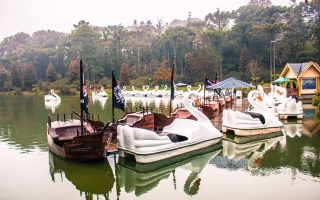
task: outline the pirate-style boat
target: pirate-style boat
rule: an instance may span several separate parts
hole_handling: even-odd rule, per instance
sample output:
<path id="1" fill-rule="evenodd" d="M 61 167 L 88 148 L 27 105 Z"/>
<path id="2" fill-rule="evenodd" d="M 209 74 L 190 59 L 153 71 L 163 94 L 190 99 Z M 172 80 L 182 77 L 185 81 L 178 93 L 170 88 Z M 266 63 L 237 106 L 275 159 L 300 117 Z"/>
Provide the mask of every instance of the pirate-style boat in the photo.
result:
<path id="1" fill-rule="evenodd" d="M 70 120 L 66 120 L 64 114 L 64 120 L 60 121 L 58 116 L 57 120 L 52 122 L 50 117 L 48 117 L 47 130 L 47 137 L 49 149 L 50 151 L 63 158 L 68 159 L 83 161 L 97 160 L 103 158 L 105 142 L 104 144 L 104 132 L 106 131 L 107 125 L 105 127 L 102 122 L 98 121 L 89 120 L 88 117 L 89 116 L 87 107 L 88 99 L 88 92 L 85 86 L 82 64 L 82 60 L 80 60 L 80 99 L 81 109 L 80 120 L 73 119 L 72 116 Z M 84 111 L 86 112 L 87 120 L 84 120 Z M 76 112 L 72 112 L 76 114 Z"/>

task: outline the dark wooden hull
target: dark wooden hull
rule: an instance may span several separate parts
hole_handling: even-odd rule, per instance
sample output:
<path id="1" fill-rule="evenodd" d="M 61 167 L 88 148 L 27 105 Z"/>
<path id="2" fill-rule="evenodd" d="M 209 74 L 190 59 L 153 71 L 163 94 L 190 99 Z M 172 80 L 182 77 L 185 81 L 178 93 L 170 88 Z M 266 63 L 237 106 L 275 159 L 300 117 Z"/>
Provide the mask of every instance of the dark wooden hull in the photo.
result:
<path id="1" fill-rule="evenodd" d="M 135 113 L 127 113 L 122 119 L 118 120 L 118 123 L 128 125 L 132 127 L 136 127 L 145 129 L 154 131 L 153 130 L 155 129 L 154 124 L 154 114 L 152 113 L 147 114 Z"/>
<path id="2" fill-rule="evenodd" d="M 224 99 L 220 99 L 218 100 L 219 106 L 219 111 L 222 112 L 226 107 L 226 101 Z"/>
<path id="3" fill-rule="evenodd" d="M 170 125 L 173 121 L 176 118 L 172 116 L 167 116 L 163 114 L 159 113 L 154 113 L 154 118 L 155 130 L 161 130 L 166 126 Z"/>
<path id="4" fill-rule="evenodd" d="M 93 134 L 78 136 L 76 131 L 74 131 L 74 128 L 81 128 L 79 127 L 72 127 L 72 129 L 67 130 L 51 128 L 48 128 L 47 135 L 49 150 L 57 155 L 62 158 L 67 159 L 82 161 L 89 161 L 102 159 L 104 155 L 104 148 L 105 144 L 104 142 L 103 133 Z M 70 130 L 68 137 L 67 138 L 59 137 L 58 138 L 60 130 L 64 134 Z M 74 136 L 71 135 L 74 134 Z"/>
<path id="5" fill-rule="evenodd" d="M 200 108 L 203 113 L 210 119 L 214 118 L 215 117 L 219 114 L 219 106 L 214 104 L 210 105 L 211 104 L 208 104 L 204 105 L 200 105 Z"/>
<path id="6" fill-rule="evenodd" d="M 191 119 L 196 120 L 196 118 L 185 108 L 177 108 L 172 114 L 171 112 L 171 116 L 175 117 L 176 118 Z"/>

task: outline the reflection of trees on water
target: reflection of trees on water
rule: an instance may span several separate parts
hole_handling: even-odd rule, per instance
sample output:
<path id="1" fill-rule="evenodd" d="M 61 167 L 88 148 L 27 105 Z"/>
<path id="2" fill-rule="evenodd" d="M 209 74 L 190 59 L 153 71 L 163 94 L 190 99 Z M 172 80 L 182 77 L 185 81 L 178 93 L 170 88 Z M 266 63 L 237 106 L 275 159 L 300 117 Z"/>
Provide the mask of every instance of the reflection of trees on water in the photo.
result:
<path id="1" fill-rule="evenodd" d="M 14 145 L 16 147 L 25 151 L 28 151 L 35 148 L 47 149 L 47 143 L 46 136 L 44 132 L 46 125 L 47 115 L 47 111 L 44 110 L 43 99 L 43 95 L 41 98 L 38 96 L 0 96 L 0 128 L 1 130 L 0 135 L 5 141 L 9 141 L 10 145 Z M 42 111 L 35 110 L 35 108 L 42 109 Z"/>
<path id="2" fill-rule="evenodd" d="M 266 153 L 262 163 L 261 168 L 265 170 L 272 169 L 280 169 L 284 166 L 290 167 L 293 171 L 298 170 L 304 173 L 309 174 L 315 177 L 320 177 L 320 134 L 317 134 L 310 137 L 305 136 L 290 138 L 287 137 L 285 145 L 281 146 L 277 146 L 274 150 Z"/>
<path id="3" fill-rule="evenodd" d="M 109 194 L 114 185 L 115 179 L 111 168 L 108 161 L 103 161 L 95 163 L 85 163 L 69 161 L 61 159 L 52 153 L 49 153 L 50 173 L 53 183 L 56 179 L 56 175 L 57 173 L 63 182 L 63 173 L 65 178 L 71 182 L 80 192 L 80 196 L 84 195 L 86 200 L 99 199 L 104 196 L 104 199 L 109 199 Z M 96 198 L 93 197 L 96 196 Z"/>
<path id="4" fill-rule="evenodd" d="M 242 144 L 238 144 L 231 141 L 223 141 L 223 155 L 216 157 L 209 162 L 220 168 L 224 168 L 230 170 L 235 170 L 242 169 L 249 170 L 252 174 L 266 176 L 277 173 L 281 173 L 283 168 L 292 168 L 293 179 L 297 172 L 298 171 L 316 177 L 320 177 L 320 133 L 309 137 L 305 135 L 292 137 L 292 135 L 254 141 Z"/>

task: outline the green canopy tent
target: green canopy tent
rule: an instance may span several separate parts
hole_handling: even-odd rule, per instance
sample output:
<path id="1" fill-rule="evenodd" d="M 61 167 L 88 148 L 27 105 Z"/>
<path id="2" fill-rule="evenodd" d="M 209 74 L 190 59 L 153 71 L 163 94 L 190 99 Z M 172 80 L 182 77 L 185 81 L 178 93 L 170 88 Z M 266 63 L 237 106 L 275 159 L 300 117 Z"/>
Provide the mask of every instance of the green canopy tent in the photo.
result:
<path id="1" fill-rule="evenodd" d="M 290 79 L 283 77 L 281 77 L 276 80 L 273 82 L 290 82 Z"/>

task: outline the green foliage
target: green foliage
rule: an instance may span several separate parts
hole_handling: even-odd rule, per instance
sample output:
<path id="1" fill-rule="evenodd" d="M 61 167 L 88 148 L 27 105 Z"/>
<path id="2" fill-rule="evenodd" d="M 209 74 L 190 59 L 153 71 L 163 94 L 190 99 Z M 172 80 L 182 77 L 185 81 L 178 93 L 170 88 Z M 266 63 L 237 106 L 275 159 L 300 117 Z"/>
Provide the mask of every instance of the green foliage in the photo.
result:
<path id="1" fill-rule="evenodd" d="M 0 91 L 3 90 L 3 89 L 4 84 L 8 78 L 8 73 L 4 66 L 2 65 L 0 65 Z"/>
<path id="2" fill-rule="evenodd" d="M 103 86 L 105 88 L 111 88 L 112 87 L 111 84 L 111 79 L 110 79 L 106 77 L 102 78 L 97 84 L 97 88 L 99 86 Z"/>
<path id="3" fill-rule="evenodd" d="M 21 95 L 22 93 L 22 92 L 21 88 L 16 88 L 14 92 L 16 95 Z"/>
<path id="4" fill-rule="evenodd" d="M 214 74 L 218 71 L 220 79 L 232 76 L 249 81 L 253 74 L 248 73 L 247 66 L 252 59 L 256 60 L 259 65 L 259 81 L 269 82 L 270 50 L 270 41 L 275 41 L 275 61 L 276 69 L 278 73 L 287 62 L 306 62 L 311 60 L 320 62 L 320 26 L 319 3 L 305 3 L 295 4 L 288 7 L 271 5 L 269 0 L 251 0 L 247 5 L 231 12 L 227 12 L 218 10 L 208 14 L 201 20 L 188 19 L 187 21 L 176 20 L 165 28 L 161 19 L 154 25 L 151 21 L 136 23 L 130 27 L 126 27 L 119 25 L 103 27 L 92 26 L 87 21 L 81 21 L 75 25 L 70 35 L 53 31 L 38 31 L 31 36 L 25 33 L 20 33 L 4 39 L 0 44 L 0 63 L 6 66 L 7 76 L 5 83 L 11 79 L 11 84 L 6 84 L 6 88 L 21 87 L 24 82 L 24 67 L 26 63 L 32 63 L 36 78 L 29 83 L 27 77 L 26 82 L 28 88 L 38 80 L 48 80 L 53 83 L 68 79 L 64 84 L 71 84 L 79 79 L 78 65 L 74 59 L 81 57 L 83 61 L 86 78 L 93 83 L 110 87 L 105 80 L 111 77 L 111 68 L 120 74 L 120 84 L 134 83 L 141 84 L 148 84 L 151 80 L 155 83 L 163 83 L 168 82 L 167 72 L 160 80 L 160 68 L 163 57 L 168 60 L 167 66 L 171 67 L 174 63 L 176 67 L 176 76 L 181 82 L 193 83 L 197 81 L 202 82 L 204 77 L 214 78 Z M 121 70 L 121 64 L 127 63 L 127 70 Z M 46 87 L 39 88 L 45 90 L 55 86 L 50 84 Z M 48 67 L 50 63 L 54 66 L 55 71 Z"/>
<path id="5" fill-rule="evenodd" d="M 155 83 L 157 84 L 161 84 L 170 83 L 171 75 L 171 71 L 172 71 L 168 66 L 168 61 L 167 59 L 163 59 L 163 60 L 159 69 L 156 73 L 154 79 Z"/>
<path id="6" fill-rule="evenodd" d="M 125 86 L 130 84 L 130 81 L 128 71 L 128 65 L 125 63 L 124 62 L 121 66 L 120 71 L 119 82 L 120 86 Z"/>
<path id="7" fill-rule="evenodd" d="M 18 70 L 18 66 L 17 65 L 13 65 L 11 69 L 11 81 L 13 86 L 16 87 L 21 87 L 22 83 L 21 76 Z"/>
<path id="8" fill-rule="evenodd" d="M 80 79 L 80 66 L 77 61 L 78 60 L 74 60 L 70 62 L 69 67 L 68 73 L 69 77 L 69 81 L 72 82 Z"/>
<path id="9" fill-rule="evenodd" d="M 48 66 L 47 71 L 47 79 L 51 82 L 53 82 L 57 80 L 57 74 L 53 65 L 52 64 L 51 62 Z"/>
<path id="10" fill-rule="evenodd" d="M 23 77 L 23 83 L 24 87 L 28 88 L 26 89 L 31 89 L 33 84 L 35 84 L 37 80 L 35 71 L 33 67 L 34 66 L 30 64 L 26 64 L 24 68 Z"/>
<path id="11" fill-rule="evenodd" d="M 312 101 L 313 101 L 313 105 L 319 107 L 320 107 L 320 92 L 319 90 L 313 98 Z"/>

